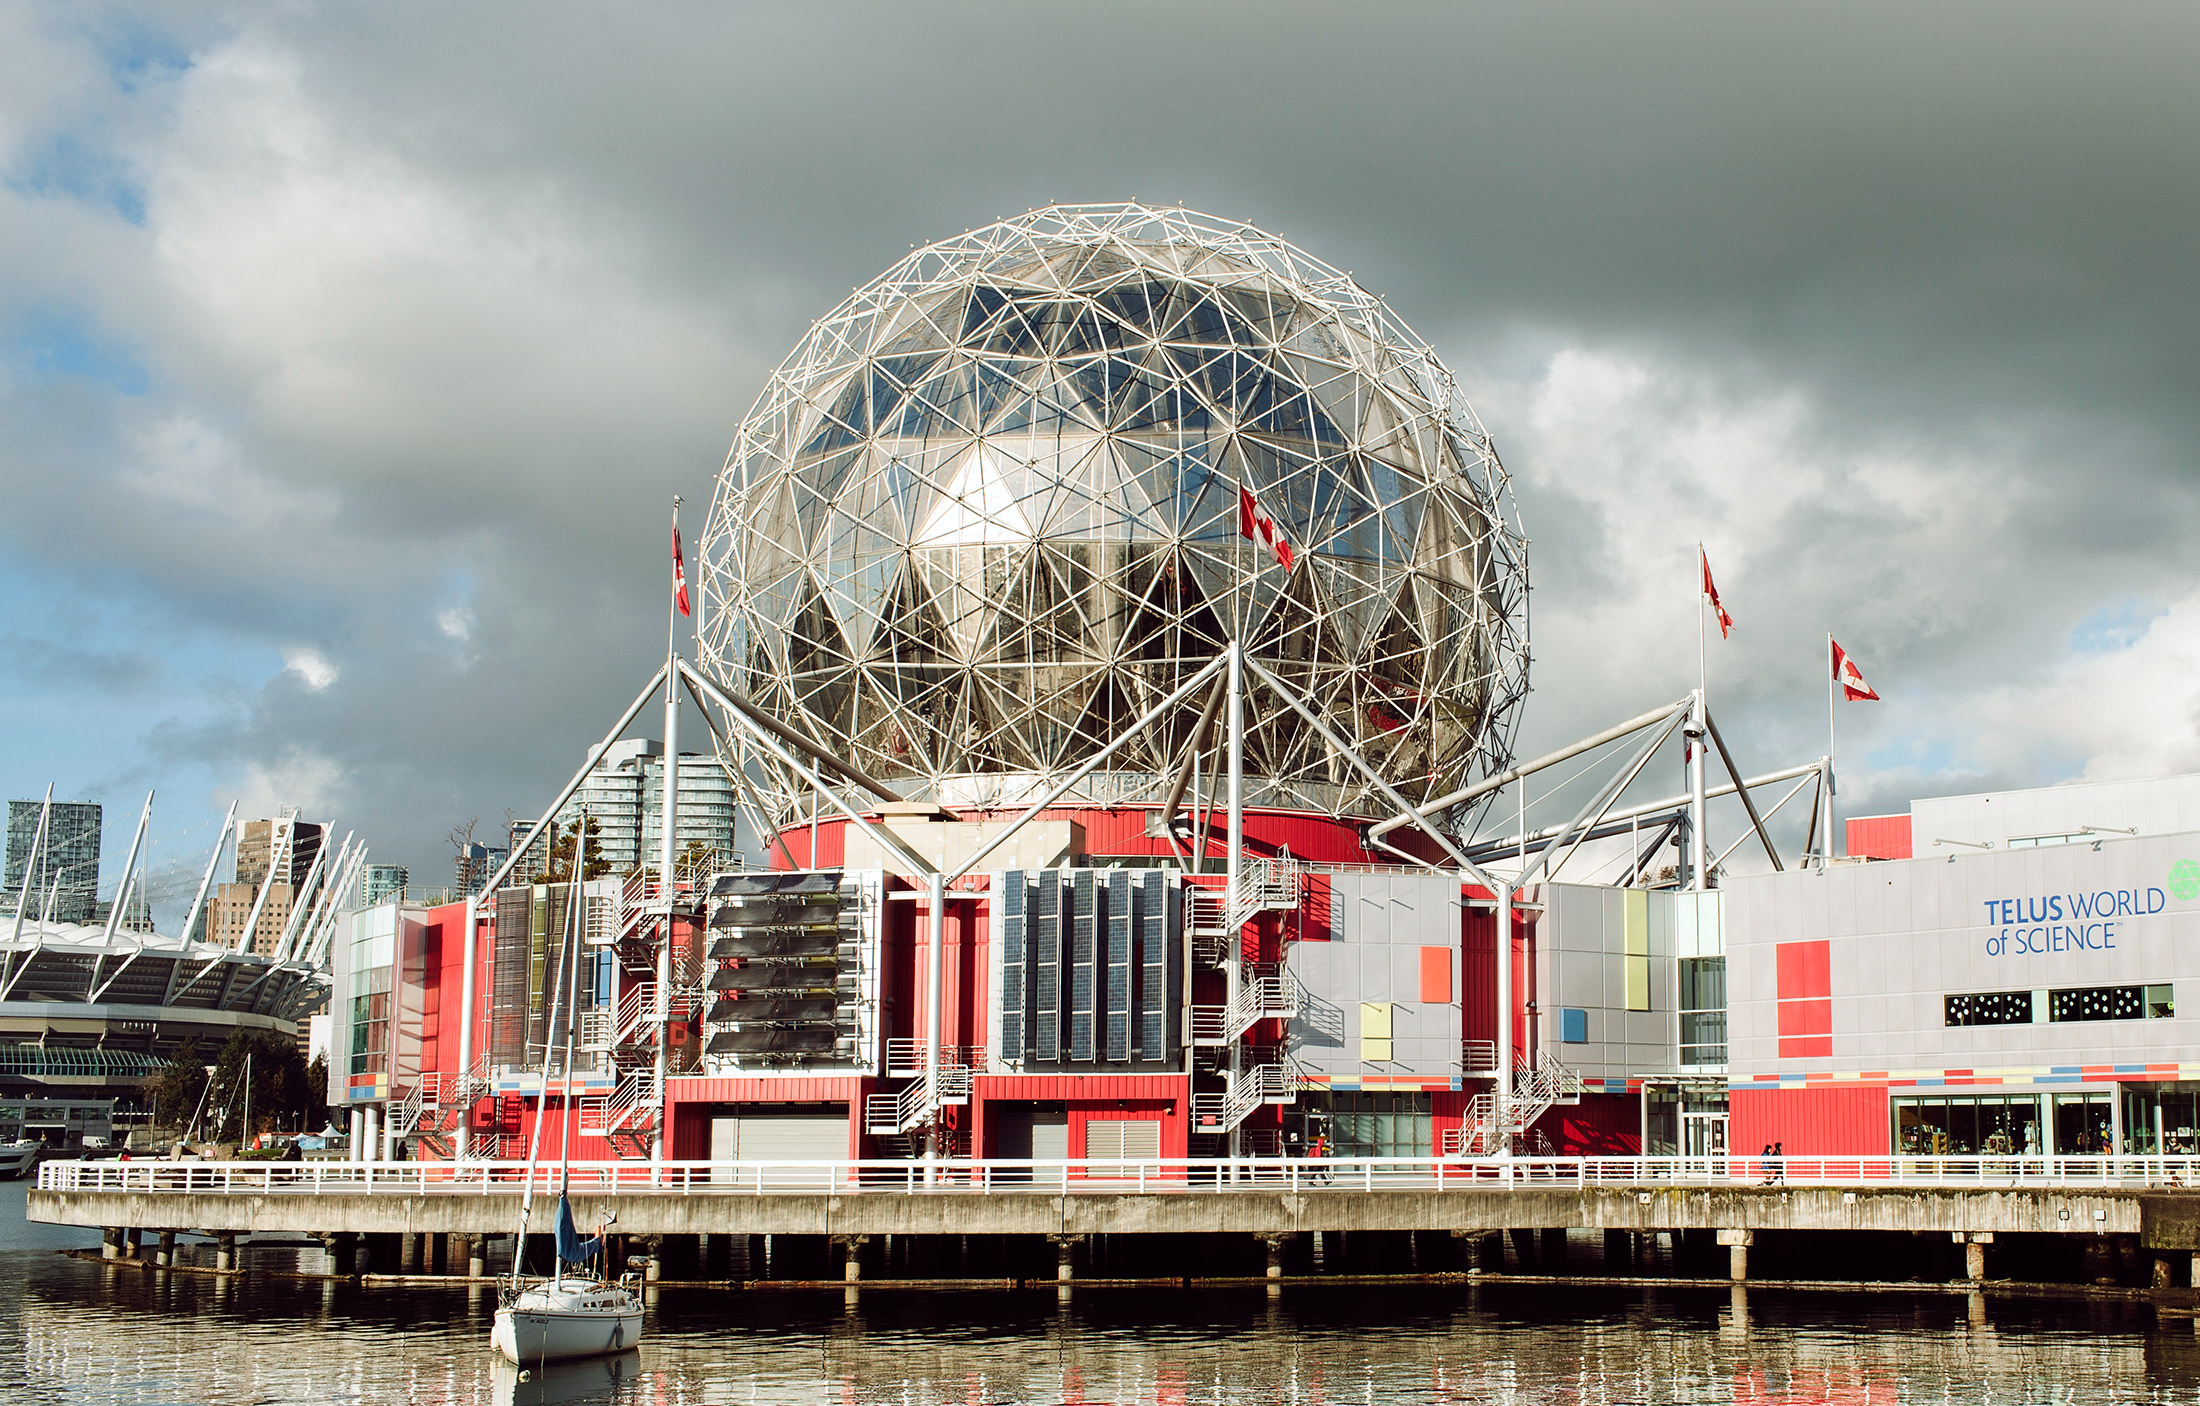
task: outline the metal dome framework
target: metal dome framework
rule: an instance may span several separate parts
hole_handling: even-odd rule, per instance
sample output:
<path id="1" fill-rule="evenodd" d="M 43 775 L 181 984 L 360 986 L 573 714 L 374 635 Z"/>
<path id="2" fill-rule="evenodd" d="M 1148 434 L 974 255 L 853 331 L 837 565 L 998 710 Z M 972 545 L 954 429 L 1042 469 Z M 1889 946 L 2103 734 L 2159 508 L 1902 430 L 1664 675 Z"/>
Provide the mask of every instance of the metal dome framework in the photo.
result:
<path id="1" fill-rule="evenodd" d="M 944 807 L 995 809 L 1027 803 L 1090 758 L 1237 640 L 1390 784 L 1417 803 L 1503 769 L 1528 667 L 1526 554 L 1504 467 L 1448 370 L 1384 303 L 1338 270 L 1253 227 L 1174 208 L 1053 205 L 913 252 L 817 323 L 769 380 L 727 456 L 701 543 L 698 649 L 709 673 L 850 762 Z M 1250 688 L 1244 761 L 1248 803 L 1344 816 L 1388 816 L 1396 807 L 1265 683 Z M 1152 803 L 1196 732 L 1201 701 L 1192 696 L 1130 739 L 1068 799 L 1102 806 Z M 1289 570 L 1240 532 L 1239 485 L 1254 493 L 1297 551 Z M 806 790 L 760 756 L 774 823 L 794 820 Z"/>

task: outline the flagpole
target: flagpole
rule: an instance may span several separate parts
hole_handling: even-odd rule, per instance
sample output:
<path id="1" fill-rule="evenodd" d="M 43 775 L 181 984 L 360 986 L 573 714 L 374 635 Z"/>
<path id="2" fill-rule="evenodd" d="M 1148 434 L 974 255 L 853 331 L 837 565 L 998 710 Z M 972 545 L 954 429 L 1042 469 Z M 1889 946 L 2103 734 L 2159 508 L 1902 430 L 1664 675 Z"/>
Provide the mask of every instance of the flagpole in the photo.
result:
<path id="1" fill-rule="evenodd" d="M 1828 706 L 1829 742 L 1826 793 L 1827 834 L 1825 844 L 1825 856 L 1828 864 L 1834 856 L 1837 831 L 1835 827 L 1835 800 L 1836 784 L 1834 768 L 1836 699 L 1833 660 L 1833 641 L 1829 630 L 1826 634 L 1826 652 L 1824 657 L 1828 673 Z"/>
<path id="2" fill-rule="evenodd" d="M 679 750 L 678 727 L 678 668 L 676 660 L 678 587 L 667 592 L 668 648 L 663 742 L 664 762 L 660 792 L 661 822 L 659 881 L 664 910 L 664 924 L 656 956 L 656 1013 L 659 1020 L 653 1060 L 654 1099 L 657 1117 L 650 1142 L 650 1159 L 654 1172 L 660 1174 L 668 1153 L 665 1094 L 670 1061 L 673 928 L 673 917 L 677 907 L 676 869 L 677 865 L 676 832 Z M 680 495 L 674 495 L 672 505 L 672 533 L 677 544 Z M 684 563 L 676 563 L 676 570 L 684 575 Z M 581 875 L 575 874 L 576 888 Z"/>
<path id="3" fill-rule="evenodd" d="M 1707 555 L 1700 539 L 1696 592 L 1699 633 L 1699 683 L 1695 696 L 1692 726 L 1688 731 L 1689 783 L 1691 798 L 1691 830 L 1689 854 L 1692 890 L 1701 892 L 1706 888 L 1705 861 L 1705 802 L 1703 778 L 1703 756 L 1707 707 L 1707 624 L 1702 607 L 1709 582 Z"/>

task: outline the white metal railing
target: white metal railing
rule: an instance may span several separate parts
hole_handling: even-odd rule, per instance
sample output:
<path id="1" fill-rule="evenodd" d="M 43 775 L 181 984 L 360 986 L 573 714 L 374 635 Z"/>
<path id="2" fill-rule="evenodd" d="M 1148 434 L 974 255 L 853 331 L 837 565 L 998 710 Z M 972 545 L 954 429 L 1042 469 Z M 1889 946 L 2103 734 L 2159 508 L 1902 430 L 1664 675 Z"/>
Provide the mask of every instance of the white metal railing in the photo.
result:
<path id="1" fill-rule="evenodd" d="M 886 1073 L 889 1078 L 919 1077 L 927 1067 L 926 1042 L 919 1038 L 893 1037 L 886 1041 Z M 985 1062 L 984 1046 L 942 1045 L 939 1060 L 943 1067 L 982 1068 Z"/>
<path id="2" fill-rule="evenodd" d="M 1269 1103 L 1288 1103 L 1295 1100 L 1300 1081 L 1297 1069 L 1288 1063 L 1257 1065 L 1230 1076 L 1227 1090 L 1219 1093 L 1194 1093 L 1191 1099 L 1192 1133 L 1207 1136 L 1226 1134 L 1239 1126 L 1255 1110 Z"/>
<path id="3" fill-rule="evenodd" d="M 1242 862 L 1237 886 L 1229 895 L 1224 924 L 1234 930 L 1260 912 L 1296 909 L 1300 904 L 1304 864 L 1285 855 L 1273 858 L 1245 857 Z"/>
<path id="4" fill-rule="evenodd" d="M 943 1061 L 937 1072 L 937 1082 L 923 1075 L 897 1093 L 872 1093 L 865 1098 L 865 1130 L 870 1133 L 896 1135 L 909 1132 L 929 1124 L 943 1105 L 968 1103 L 973 1073 L 967 1065 L 945 1063 L 943 1047 Z"/>
<path id="5" fill-rule="evenodd" d="M 641 1066 L 622 1072 L 609 1096 L 599 1099 L 584 1099 L 579 1106 L 581 1132 L 607 1134 L 630 1129 L 640 1130 L 654 1126 L 654 1115 L 658 1106 L 656 1076 L 653 1066 Z"/>
<path id="6" fill-rule="evenodd" d="M 1496 1045 L 1494 1040 L 1467 1039 L 1462 1042 L 1462 1062 L 1464 1072 L 1471 1074 L 1494 1074 L 1498 1068 Z"/>
<path id="7" fill-rule="evenodd" d="M 666 1162 L 661 1167 L 629 1160 L 572 1163 L 573 1185 L 594 1194 L 810 1194 L 873 1190 L 941 1193 L 1089 1190 L 1219 1194 L 1286 1187 L 1367 1191 L 1531 1188 L 1780 1185 L 1902 1188 L 1928 1186 L 1995 1191 L 2066 1188 L 2127 1190 L 2200 1186 L 2200 1156 L 1917 1156 L 1875 1154 L 1843 1157 L 1318 1158 L 984 1159 L 937 1164 L 931 1185 L 902 1158 L 855 1161 Z M 215 1195 L 330 1194 L 414 1195 L 515 1193 L 527 1180 L 524 1160 L 495 1161 L 303 1162 L 51 1161 L 39 1167 L 40 1191 Z M 537 1185 L 554 1189 L 559 1166 L 537 1166 Z"/>
<path id="8" fill-rule="evenodd" d="M 1193 1045 L 1198 1046 L 1227 1046 L 1242 1038 L 1255 1024 L 1265 1019 L 1293 1019 L 1300 1013 L 1302 993 L 1298 982 L 1286 972 L 1246 980 L 1241 983 L 1235 1000 L 1228 1006 L 1195 1006 L 1191 1008 Z"/>

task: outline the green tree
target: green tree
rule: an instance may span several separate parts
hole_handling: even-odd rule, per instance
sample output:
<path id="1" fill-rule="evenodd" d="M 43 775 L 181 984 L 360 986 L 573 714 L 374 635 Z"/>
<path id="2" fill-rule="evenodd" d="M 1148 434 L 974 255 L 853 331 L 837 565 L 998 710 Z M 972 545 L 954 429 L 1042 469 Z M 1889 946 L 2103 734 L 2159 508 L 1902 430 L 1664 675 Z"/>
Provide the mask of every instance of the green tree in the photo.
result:
<path id="1" fill-rule="evenodd" d="M 182 1130 L 198 1107 L 200 1098 L 207 1085 L 206 1062 L 195 1037 L 186 1037 L 166 1064 L 155 1073 L 147 1085 L 154 1125 Z"/>
<path id="2" fill-rule="evenodd" d="M 552 826 L 548 833 L 549 845 L 545 864 L 533 878 L 534 883 L 563 883 L 571 881 L 576 833 L 585 822 L 587 832 L 581 842 L 582 880 L 592 880 L 610 872 L 611 865 L 602 857 L 600 840 L 601 822 L 593 816 L 562 827 Z"/>
<path id="3" fill-rule="evenodd" d="M 259 1132 L 298 1127 L 310 1103 L 306 1066 L 294 1040 L 275 1032 L 238 1030 L 225 1043 L 216 1061 L 210 1112 L 215 1137 L 222 1141 L 242 1141 Z M 248 1104 L 252 1127 L 244 1126 Z"/>
<path id="4" fill-rule="evenodd" d="M 302 1111 L 305 1116 L 299 1125 L 301 1131 L 308 1132 L 318 1131 L 315 1125 L 327 1122 L 329 1071 L 325 1053 L 316 1056 L 305 1069 L 305 1103 Z"/>

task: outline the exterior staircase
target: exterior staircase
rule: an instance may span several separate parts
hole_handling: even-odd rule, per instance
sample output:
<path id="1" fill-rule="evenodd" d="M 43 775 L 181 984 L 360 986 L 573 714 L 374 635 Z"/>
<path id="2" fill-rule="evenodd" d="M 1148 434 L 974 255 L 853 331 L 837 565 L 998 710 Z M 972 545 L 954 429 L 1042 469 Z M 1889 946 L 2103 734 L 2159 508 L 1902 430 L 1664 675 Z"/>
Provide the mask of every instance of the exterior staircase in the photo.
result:
<path id="1" fill-rule="evenodd" d="M 1294 1103 L 1299 1090 L 1300 1078 L 1296 1067 L 1285 1062 L 1252 1066 L 1233 1075 L 1225 1071 L 1226 1090 L 1219 1092 L 1194 1093 L 1191 1097 L 1192 1135 L 1210 1138 L 1224 1136 L 1239 1127 L 1253 1112 L 1266 1105 Z"/>
<path id="2" fill-rule="evenodd" d="M 1523 1133 L 1553 1107 L 1578 1104 L 1584 1088 L 1579 1075 L 1544 1052 L 1534 1066 L 1515 1069 L 1512 1098 L 1501 1101 L 1495 1092 L 1477 1095 L 1471 1102 L 1460 1127 L 1446 1131 L 1442 1155 L 1489 1156 L 1509 1148 L 1513 1138 Z"/>
<path id="3" fill-rule="evenodd" d="M 1262 1020 L 1296 1018 L 1300 1012 L 1303 993 L 1296 979 L 1279 967 L 1257 975 L 1250 974 L 1240 984 L 1236 997 L 1228 1006 L 1193 1006 L 1192 1011 L 1192 1042 L 1195 1047 L 1227 1046 L 1234 1044 Z"/>
<path id="4" fill-rule="evenodd" d="M 943 1046 L 936 1077 L 919 1067 L 913 1080 L 900 1091 L 872 1093 L 865 1098 L 865 1131 L 875 1136 L 909 1135 L 932 1125 L 942 1107 L 950 1105 L 965 1106 L 969 1103 L 974 1070 L 964 1050 Z"/>

